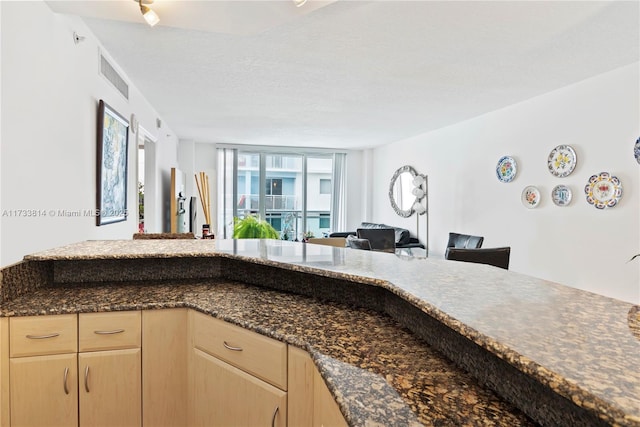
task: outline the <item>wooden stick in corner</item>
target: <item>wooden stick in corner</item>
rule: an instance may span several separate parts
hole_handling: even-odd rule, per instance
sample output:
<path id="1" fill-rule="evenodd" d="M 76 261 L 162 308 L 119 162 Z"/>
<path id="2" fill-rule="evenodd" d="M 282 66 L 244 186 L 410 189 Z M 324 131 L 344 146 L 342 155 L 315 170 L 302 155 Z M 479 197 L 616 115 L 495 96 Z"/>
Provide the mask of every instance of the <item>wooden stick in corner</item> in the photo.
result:
<path id="1" fill-rule="evenodd" d="M 196 174 L 194 174 L 199 195 L 201 203 L 205 216 L 205 222 L 206 220 L 206 213 L 204 201 L 201 187 L 200 183 L 198 181 L 198 175 Z"/>
<path id="2" fill-rule="evenodd" d="M 208 223 L 211 224 L 211 209 L 210 190 L 209 179 L 208 175 L 204 175 L 206 176 L 206 184 L 207 194 L 206 198 L 207 204 L 207 215 Z"/>

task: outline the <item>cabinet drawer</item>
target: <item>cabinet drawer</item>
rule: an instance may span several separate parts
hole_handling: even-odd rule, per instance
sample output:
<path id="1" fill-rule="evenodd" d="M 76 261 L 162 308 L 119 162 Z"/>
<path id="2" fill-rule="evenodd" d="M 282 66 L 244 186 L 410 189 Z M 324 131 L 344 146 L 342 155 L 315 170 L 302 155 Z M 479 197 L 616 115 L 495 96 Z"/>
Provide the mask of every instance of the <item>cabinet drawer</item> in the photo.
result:
<path id="1" fill-rule="evenodd" d="M 141 344 L 141 311 L 129 311 L 125 312 L 85 313 L 79 314 L 79 352 L 89 351 L 108 350 L 131 348 L 139 348 Z"/>
<path id="2" fill-rule="evenodd" d="M 77 318 L 75 314 L 67 315 L 36 316 L 22 317 L 14 317 L 10 319 L 10 357 L 34 356 L 39 355 L 71 353 L 77 352 Z"/>
<path id="3" fill-rule="evenodd" d="M 191 316 L 192 322 L 193 346 L 221 359 L 283 390 L 287 390 L 287 347 L 285 343 L 269 338 L 204 314 L 192 311 Z"/>

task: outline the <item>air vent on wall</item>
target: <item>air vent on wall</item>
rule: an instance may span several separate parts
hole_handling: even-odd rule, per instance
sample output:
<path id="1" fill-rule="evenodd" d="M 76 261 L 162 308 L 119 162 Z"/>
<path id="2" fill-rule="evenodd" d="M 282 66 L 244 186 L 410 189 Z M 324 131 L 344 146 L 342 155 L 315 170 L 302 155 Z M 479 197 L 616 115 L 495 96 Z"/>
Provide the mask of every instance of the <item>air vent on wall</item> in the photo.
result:
<path id="1" fill-rule="evenodd" d="M 104 56 L 100 53 L 100 72 L 109 82 L 113 84 L 116 89 L 128 100 L 129 87 L 125 80 L 121 77 L 115 69 Z"/>

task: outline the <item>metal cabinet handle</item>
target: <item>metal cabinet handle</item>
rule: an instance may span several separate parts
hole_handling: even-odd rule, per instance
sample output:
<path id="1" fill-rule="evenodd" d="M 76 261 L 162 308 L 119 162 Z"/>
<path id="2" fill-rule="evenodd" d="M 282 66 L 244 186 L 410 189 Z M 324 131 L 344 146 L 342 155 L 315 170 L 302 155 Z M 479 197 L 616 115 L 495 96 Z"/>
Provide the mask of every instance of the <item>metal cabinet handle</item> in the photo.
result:
<path id="1" fill-rule="evenodd" d="M 113 330 L 105 330 L 107 331 L 98 330 L 94 331 L 95 334 L 102 335 L 111 335 L 125 332 L 125 329 L 117 329 Z"/>
<path id="2" fill-rule="evenodd" d="M 88 381 L 89 373 L 89 366 L 87 365 L 85 369 L 84 382 L 85 389 L 88 394 L 90 392 L 89 387 Z"/>
<path id="3" fill-rule="evenodd" d="M 68 382 L 68 376 L 69 368 L 67 367 L 65 367 L 63 378 L 63 387 L 65 394 L 69 395 Z"/>
<path id="4" fill-rule="evenodd" d="M 38 335 L 26 335 L 26 338 L 31 339 L 44 339 L 57 337 L 61 334 L 57 333 L 50 333 L 52 334 Z"/>
<path id="5" fill-rule="evenodd" d="M 279 411 L 279 407 L 277 406 L 275 409 L 274 413 L 273 413 L 271 425 L 273 427 L 275 427 L 275 423 L 276 417 Z"/>
<path id="6" fill-rule="evenodd" d="M 223 343 L 224 347 L 230 350 L 235 351 L 242 351 L 244 350 L 240 347 L 235 347 L 230 345 L 225 341 L 223 341 Z"/>

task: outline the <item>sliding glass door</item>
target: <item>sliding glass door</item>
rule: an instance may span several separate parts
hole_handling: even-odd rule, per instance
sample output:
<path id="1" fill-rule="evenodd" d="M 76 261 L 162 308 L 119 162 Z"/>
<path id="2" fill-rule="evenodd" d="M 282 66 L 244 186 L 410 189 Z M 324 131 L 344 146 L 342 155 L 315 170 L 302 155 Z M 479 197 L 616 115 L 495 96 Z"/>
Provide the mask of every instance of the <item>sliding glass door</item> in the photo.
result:
<path id="1" fill-rule="evenodd" d="M 304 157 L 300 155 L 276 154 L 265 154 L 265 197 L 265 218 L 280 234 L 282 240 L 295 240 L 301 236 L 297 234 L 303 230 L 301 222 L 303 206 L 303 189 L 302 185 L 303 177 L 303 165 Z"/>
<path id="2" fill-rule="evenodd" d="M 267 220 L 279 233 L 282 240 L 301 241 L 306 236 L 320 237 L 329 233 L 332 225 L 332 208 L 334 204 L 335 176 L 342 177 L 343 173 L 336 174 L 334 168 L 334 154 L 260 152 L 256 150 L 249 151 L 221 148 L 219 152 L 219 188 L 218 197 L 220 209 L 218 235 L 224 238 L 233 238 L 233 217 L 243 218 L 247 215 L 256 215 Z"/>
<path id="3" fill-rule="evenodd" d="M 331 225 L 331 208 L 333 188 L 332 180 L 333 160 L 332 156 L 327 156 L 321 157 L 316 155 L 306 157 L 306 193 L 307 197 L 305 221 L 306 226 L 305 230 L 309 237 L 319 237 L 328 236 Z"/>

